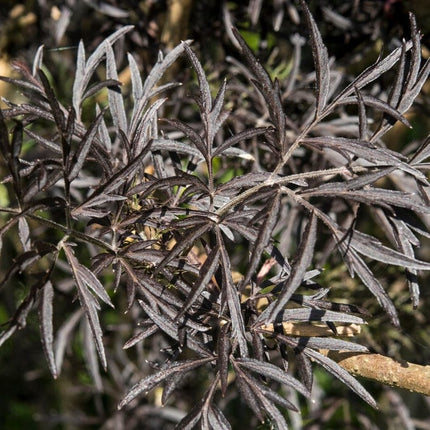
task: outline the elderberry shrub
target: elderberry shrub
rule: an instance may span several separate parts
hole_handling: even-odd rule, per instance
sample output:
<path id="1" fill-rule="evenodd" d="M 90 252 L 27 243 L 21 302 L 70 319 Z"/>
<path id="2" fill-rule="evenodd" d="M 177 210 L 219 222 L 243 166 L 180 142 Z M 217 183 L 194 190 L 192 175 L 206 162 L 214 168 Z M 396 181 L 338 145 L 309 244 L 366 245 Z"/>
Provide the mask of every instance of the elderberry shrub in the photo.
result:
<path id="1" fill-rule="evenodd" d="M 174 421 L 177 428 L 230 429 L 229 403 L 241 399 L 258 419 L 285 430 L 288 411 L 297 411 L 294 393 L 311 398 L 314 361 L 375 408 L 375 399 L 354 377 L 321 351 L 368 352 L 366 345 L 344 339 L 340 329 L 353 332 L 372 318 L 360 303 L 330 301 L 330 278 L 322 271 L 344 265 L 356 285 L 365 285 L 395 326 L 400 326 L 397 311 L 384 286 L 372 269 L 372 261 L 403 268 L 414 308 L 419 304 L 418 270 L 430 270 L 430 264 L 415 257 L 420 235 L 428 237 L 430 139 L 395 152 L 382 138 L 395 126 L 411 127 L 405 114 L 418 96 L 430 72 L 429 60 L 422 65 L 420 39 L 414 16 L 410 15 L 411 38 L 351 79 L 333 65 L 314 19 L 303 0 L 301 6 L 311 44 L 314 72 L 301 71 L 301 56 L 306 40 L 297 34 L 292 38 L 293 54 L 290 70 L 283 79 L 272 78 L 236 29 L 231 30 L 242 59 L 230 59 L 227 78 L 215 90 L 188 40 L 161 56 L 143 80 L 136 59 L 128 53 L 132 98 L 121 88 L 113 45 L 133 28 L 126 25 L 109 36 L 88 57 L 82 42 L 78 46 L 72 101 L 59 101 L 43 61 L 43 46 L 36 54 L 32 67 L 15 61 L 20 78 L 1 78 L 19 87 L 26 100 L 20 104 L 7 101 L 0 113 L 3 202 L 0 232 L 7 266 L 0 283 L 4 291 L 21 286 L 13 313 L 0 334 L 1 345 L 26 323 L 28 317 L 37 309 L 41 341 L 50 373 L 58 379 L 72 346 L 79 341 L 95 390 L 113 398 L 119 410 L 105 412 L 104 429 L 120 423 L 128 429 L 156 410 L 158 415 L 148 429 Z M 196 78 L 194 87 L 164 80 L 165 72 L 185 56 Z M 201 382 L 194 387 L 191 400 L 180 395 L 193 378 Z M 172 396 L 173 408 L 155 409 L 149 405 L 167 403 Z M 385 88 L 379 84 L 384 75 L 390 84 Z M 110 377 L 101 376 L 100 364 Z M 369 222 L 380 226 L 369 230 Z"/>

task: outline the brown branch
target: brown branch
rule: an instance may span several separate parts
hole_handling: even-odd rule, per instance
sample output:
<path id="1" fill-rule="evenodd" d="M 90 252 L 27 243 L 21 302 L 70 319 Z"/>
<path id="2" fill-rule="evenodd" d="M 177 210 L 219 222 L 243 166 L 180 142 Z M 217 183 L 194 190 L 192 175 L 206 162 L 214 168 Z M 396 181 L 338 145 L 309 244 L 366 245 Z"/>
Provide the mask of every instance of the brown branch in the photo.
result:
<path id="1" fill-rule="evenodd" d="M 428 396 L 430 395 L 430 366 L 424 366 L 404 361 L 399 362 L 383 355 L 367 353 L 341 352 L 331 351 L 326 355 L 336 362 L 351 374 L 375 381 L 389 386 L 406 389 L 421 394 Z"/>
<path id="2" fill-rule="evenodd" d="M 430 396 L 430 366 L 424 366 L 404 361 L 397 361 L 391 358 L 379 354 L 365 353 L 361 353 L 346 351 L 325 351 L 320 351 L 353 375 L 365 378 L 371 380 L 393 387 L 405 389 L 428 396 Z M 284 334 L 292 336 L 312 337 L 313 336 L 330 336 L 335 337 L 333 331 L 326 325 L 292 322 L 282 322 Z M 336 330 L 339 336 L 354 336 L 360 333 L 361 326 L 357 324 L 336 326 Z M 274 332 L 273 324 L 268 324 L 260 328 L 269 332 Z"/>

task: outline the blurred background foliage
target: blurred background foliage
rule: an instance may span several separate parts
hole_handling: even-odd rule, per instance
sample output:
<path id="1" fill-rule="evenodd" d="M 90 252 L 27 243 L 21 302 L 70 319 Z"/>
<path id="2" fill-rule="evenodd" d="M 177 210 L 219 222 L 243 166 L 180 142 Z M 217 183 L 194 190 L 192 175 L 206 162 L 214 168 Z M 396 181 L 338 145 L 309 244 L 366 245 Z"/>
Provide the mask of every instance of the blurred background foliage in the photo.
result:
<path id="1" fill-rule="evenodd" d="M 191 0 L 104 0 L 29 0 L 21 2 L 2 0 L 0 4 L 0 75 L 12 75 L 11 60 L 18 59 L 30 64 L 38 47 L 43 44 L 45 48 L 45 61 L 60 100 L 70 100 L 75 59 L 78 43 L 82 39 L 88 52 L 94 50 L 105 37 L 125 24 L 134 24 L 135 30 L 115 45 L 115 49 L 133 54 L 145 75 L 157 58 L 159 50 L 169 50 L 185 39 L 193 39 L 193 47 L 210 77 L 216 83 L 229 74 L 225 66 L 236 52 L 229 32 L 231 25 L 237 26 L 245 39 L 259 57 L 272 76 L 286 77 L 291 67 L 292 33 L 305 35 L 298 8 L 293 0 L 251 0 L 247 1 Z M 27 327 L 9 340 L 0 351 L 0 428 L 9 430 L 34 429 L 72 429 L 115 428 L 115 423 L 102 424 L 102 415 L 116 406 L 108 398 L 110 390 L 126 389 L 105 381 L 106 393 L 96 393 L 83 362 L 79 357 L 85 353 L 78 344 L 60 379 L 54 382 L 48 372 L 39 338 L 39 332 L 36 316 L 30 317 Z M 353 75 L 375 60 L 381 47 L 391 48 L 409 33 L 408 11 L 414 12 L 423 35 L 423 58 L 429 57 L 430 35 L 430 8 L 428 2 L 415 0 L 365 0 L 333 1 L 309 1 L 310 8 L 318 24 L 329 53 L 346 73 Z M 304 421 L 291 419 L 291 428 L 322 429 L 430 429 L 430 399 L 418 395 L 363 382 L 380 403 L 380 411 L 374 411 L 322 370 L 317 370 L 314 404 L 302 403 Z M 342 268 L 326 268 L 326 284 L 332 287 L 332 297 L 348 297 L 348 301 L 365 307 L 375 316 L 362 335 L 361 342 L 370 346 L 375 352 L 424 365 L 430 363 L 430 305 L 429 278 L 423 279 L 421 306 L 414 311 L 410 303 L 406 282 L 398 280 L 397 272 L 381 266 L 374 269 L 390 288 L 390 294 L 399 311 L 403 331 L 392 328 L 368 291 L 349 279 Z M 402 126 L 390 133 L 390 147 L 398 149 L 426 136 L 430 127 L 430 83 L 426 83 L 422 95 L 408 117 L 413 126 L 411 131 Z M 227 412 L 234 429 L 250 428 L 246 417 L 248 412 L 232 399 Z M 0 323 L 6 322 L 22 287 L 16 285 L 13 298 L 0 291 Z M 186 82 L 191 76 L 188 65 L 179 63 L 169 73 L 178 80 Z M 145 422 L 135 422 L 131 428 L 157 428 L 157 414 L 147 410 Z M 0 95 L 12 100 L 20 98 L 16 90 L 0 82 Z M 116 326 L 121 316 L 110 310 L 103 315 L 105 327 Z M 188 401 L 187 390 L 197 390 L 200 382 L 194 379 L 184 387 L 184 402 Z M 313 68 L 310 50 L 306 50 L 302 68 Z M 125 92 L 129 81 L 128 69 L 124 66 L 119 80 L 125 83 Z M 430 260 L 430 246 L 421 248 L 420 259 Z M 114 334 L 110 338 L 111 348 L 122 349 Z M 231 103 L 238 105 L 241 101 L 238 95 Z M 0 262 L 0 271 L 6 269 Z"/>

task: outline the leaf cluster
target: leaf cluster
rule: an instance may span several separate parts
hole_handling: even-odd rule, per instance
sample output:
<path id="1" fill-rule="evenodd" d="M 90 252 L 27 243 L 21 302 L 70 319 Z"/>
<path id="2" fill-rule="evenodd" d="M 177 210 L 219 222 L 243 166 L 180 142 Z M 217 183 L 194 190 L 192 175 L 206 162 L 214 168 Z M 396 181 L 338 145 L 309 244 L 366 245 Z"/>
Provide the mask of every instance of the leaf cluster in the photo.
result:
<path id="1" fill-rule="evenodd" d="M 351 276 L 356 278 L 371 292 L 394 326 L 399 326 L 397 311 L 383 283 L 372 270 L 373 261 L 402 268 L 408 283 L 414 308 L 419 304 L 418 271 L 430 269 L 430 264 L 414 255 L 421 236 L 428 237 L 430 139 L 408 147 L 401 153 L 389 148 L 383 138 L 398 122 L 410 127 L 406 115 L 430 74 L 430 62 L 421 60 L 420 36 L 414 16 L 410 15 L 411 38 L 350 80 L 334 69 L 314 18 L 303 0 L 301 6 L 308 29 L 315 73 L 301 72 L 302 37 L 295 36 L 293 66 L 286 80 L 273 79 L 236 29 L 232 30 L 242 59 L 232 61 L 230 82 L 224 80 L 215 91 L 188 40 L 160 58 L 143 81 L 134 56 L 127 57 L 131 78 L 131 98 L 122 93 L 113 45 L 131 30 L 127 25 L 111 35 L 88 57 L 82 42 L 78 47 L 72 101 L 66 106 L 60 102 L 43 61 L 43 48 L 39 49 L 31 67 L 15 61 L 22 78 L 1 78 L 19 87 L 27 102 L 7 104 L 0 114 L 0 148 L 2 156 L 2 185 L 8 194 L 8 205 L 1 208 L 0 240 L 14 243 L 14 256 L 0 283 L 0 289 L 11 289 L 17 277 L 25 280 L 25 294 L 0 333 L 0 345 L 26 324 L 29 313 L 37 308 L 42 344 L 52 377 L 60 376 L 66 351 L 76 331 L 81 331 L 87 364 L 97 390 L 104 391 L 99 364 L 106 370 L 110 364 L 101 318 L 107 306 L 126 312 L 130 320 L 123 349 L 146 352 L 155 371 L 144 377 L 139 369 L 126 377 L 119 371 L 117 385 L 129 387 L 118 402 L 119 410 L 132 407 L 140 397 L 163 385 L 161 401 L 164 405 L 189 376 L 203 370 L 210 377 L 194 407 L 177 418 L 177 428 L 232 428 L 221 407 L 234 390 L 261 422 L 267 420 L 280 429 L 287 428 L 285 410 L 299 411 L 281 390 L 293 390 L 309 399 L 313 381 L 312 361 L 323 367 L 373 407 L 377 404 L 366 388 L 320 350 L 367 351 L 367 346 L 342 339 L 335 328 L 339 325 L 365 324 L 368 313 L 362 307 L 329 300 L 331 285 L 324 285 L 323 267 L 343 263 Z M 184 93 L 178 82 L 163 82 L 162 76 L 180 56 L 186 57 L 197 79 L 193 102 L 180 100 Z M 330 327 L 332 336 L 296 336 L 283 332 L 283 324 L 291 321 Z M 74 309 L 56 325 L 55 303 L 65 299 Z M 389 90 L 379 90 L 378 79 L 395 69 L 395 76 Z M 371 219 L 381 226 L 377 233 L 365 229 L 363 218 Z M 244 104 L 229 112 L 226 102 L 242 98 Z M 165 344 L 166 361 L 155 351 L 159 341 Z M 96 78 L 101 68 L 105 69 L 105 79 Z M 90 116 L 85 104 L 94 106 Z"/>

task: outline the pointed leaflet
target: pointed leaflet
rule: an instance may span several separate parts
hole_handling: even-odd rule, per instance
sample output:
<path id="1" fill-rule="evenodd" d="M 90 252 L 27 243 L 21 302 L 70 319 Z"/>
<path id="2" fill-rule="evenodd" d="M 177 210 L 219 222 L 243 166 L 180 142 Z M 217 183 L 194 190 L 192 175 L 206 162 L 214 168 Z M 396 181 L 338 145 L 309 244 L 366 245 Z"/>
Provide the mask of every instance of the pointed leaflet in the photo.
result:
<path id="1" fill-rule="evenodd" d="M 81 265 L 78 261 L 69 245 L 63 243 L 63 248 L 72 271 L 74 279 L 76 283 L 80 303 L 85 312 L 93 334 L 97 350 L 104 369 L 108 368 L 103 344 L 103 335 L 99 320 L 97 311 L 99 306 L 96 300 L 87 287 L 87 282 L 82 278 L 81 274 L 82 272 Z"/>
<path id="2" fill-rule="evenodd" d="M 61 372 L 62 364 L 66 348 L 70 343 L 70 337 L 73 330 L 79 321 L 82 317 L 84 312 L 82 309 L 78 309 L 65 321 L 57 332 L 55 342 L 55 362 L 58 376 Z"/>
<path id="3" fill-rule="evenodd" d="M 309 392 L 311 392 L 313 384 L 313 371 L 311 362 L 309 358 L 300 350 L 296 348 L 294 351 L 295 355 L 295 360 L 298 370 L 300 378 L 303 382 L 304 386 L 306 387 Z"/>
<path id="4" fill-rule="evenodd" d="M 301 241 L 294 264 L 292 265 L 291 272 L 283 287 L 281 292 L 274 302 L 268 306 L 258 319 L 260 321 L 271 321 L 275 320 L 277 316 L 290 299 L 292 295 L 301 284 L 308 268 L 311 263 L 313 256 L 316 239 L 317 223 L 317 216 L 312 212 Z"/>
<path id="5" fill-rule="evenodd" d="M 135 132 L 138 125 L 139 119 L 149 100 L 153 95 L 153 89 L 164 73 L 182 53 L 185 45 L 181 44 L 171 50 L 164 58 L 160 52 L 159 58 L 147 77 L 144 82 L 141 95 L 137 102 L 136 99 L 132 117 L 130 124 L 128 136 L 130 138 Z M 189 44 L 191 41 L 185 41 L 185 44 Z"/>
<path id="6" fill-rule="evenodd" d="M 250 388 L 253 392 L 255 396 L 263 407 L 264 411 L 268 414 L 275 423 L 278 429 L 287 429 L 288 426 L 283 415 L 280 411 L 274 404 L 274 403 L 267 398 L 264 391 L 255 382 L 253 378 L 249 378 L 250 384 Z"/>
<path id="7" fill-rule="evenodd" d="M 406 85 L 406 91 L 410 91 L 415 84 L 416 83 L 419 72 L 421 60 L 421 49 L 420 36 L 419 32 L 417 28 L 416 20 L 414 14 L 409 13 L 409 18 L 411 30 L 412 50 L 411 48 L 410 62 L 408 74 L 406 78 L 405 87 Z"/>
<path id="8" fill-rule="evenodd" d="M 41 335 L 42 344 L 51 374 L 56 379 L 58 375 L 53 348 L 53 301 L 54 293 L 52 284 L 49 280 L 38 292 L 39 300 L 38 312 L 39 316 L 39 324 Z"/>
<path id="9" fill-rule="evenodd" d="M 227 304 L 230 314 L 233 335 L 236 339 L 238 343 L 241 357 L 244 357 L 248 356 L 248 349 L 245 334 L 245 327 L 241 309 L 239 294 L 234 284 L 232 277 L 232 273 L 230 259 L 222 237 L 221 229 L 217 226 L 216 229 L 217 241 L 221 252 L 222 272 L 222 288 L 224 291 L 223 297 L 226 298 L 227 303 L 222 303 L 221 306 L 225 306 Z"/>
<path id="10" fill-rule="evenodd" d="M 123 83 L 119 81 L 114 79 L 107 79 L 96 83 L 90 86 L 84 94 L 83 96 L 83 100 L 84 100 L 94 95 L 102 89 L 107 87 L 108 89 L 119 88 L 119 87 Z"/>
<path id="11" fill-rule="evenodd" d="M 325 106 L 329 92 L 330 78 L 329 60 L 327 50 L 322 40 L 321 35 L 315 22 L 304 0 L 301 0 L 301 5 L 304 12 L 308 28 L 310 32 L 312 51 L 315 66 L 316 78 L 316 88 L 317 96 L 315 117 L 318 117 Z"/>
<path id="12" fill-rule="evenodd" d="M 82 321 L 83 340 L 84 352 L 84 356 L 87 368 L 93 380 L 96 390 L 100 392 L 103 390 L 103 386 L 98 363 L 97 360 L 97 354 L 93 339 L 92 332 L 90 325 L 87 318 Z"/>
<path id="13" fill-rule="evenodd" d="M 240 358 L 235 360 L 240 366 L 264 376 L 287 386 L 290 387 L 299 392 L 306 397 L 308 398 L 312 397 L 310 391 L 299 381 L 277 366 L 273 364 L 267 362 L 263 362 L 255 359 L 249 358 Z"/>
<path id="14" fill-rule="evenodd" d="M 254 274 L 260 261 L 262 254 L 272 237 L 272 234 L 278 220 L 280 204 L 281 194 L 277 191 L 270 202 L 267 206 L 267 212 L 265 215 L 265 219 L 258 233 L 252 252 L 248 266 L 247 272 L 242 281 L 241 282 L 241 286 L 246 286 L 251 278 Z"/>
<path id="15" fill-rule="evenodd" d="M 357 316 L 334 311 L 316 308 L 310 308 L 307 307 L 303 308 L 297 308 L 285 309 L 279 314 L 280 320 L 285 321 L 307 321 L 336 322 L 356 324 L 365 324 L 366 322 L 362 317 Z M 294 299 L 295 297 L 291 298 Z"/>
<path id="16" fill-rule="evenodd" d="M 320 187 L 309 192 L 305 192 L 301 195 L 306 197 L 313 196 L 322 196 L 330 198 L 339 197 L 345 198 L 347 200 L 353 200 L 366 203 L 368 205 L 382 206 L 384 207 L 389 206 L 402 207 L 415 211 L 413 212 L 428 214 L 430 213 L 430 207 L 423 202 L 420 202 L 416 195 L 412 193 L 385 189 L 381 188 L 368 188 L 355 190 L 351 190 L 347 181 L 343 183 L 332 183 L 324 184 Z"/>
<path id="17" fill-rule="evenodd" d="M 80 40 L 78 47 L 76 65 L 76 69 L 75 78 L 73 86 L 72 97 L 72 103 L 79 120 L 80 118 L 80 107 L 83 93 L 89 81 L 89 78 L 85 84 L 85 69 L 86 63 L 85 52 L 85 48 L 82 40 Z"/>
<path id="18" fill-rule="evenodd" d="M 77 216 L 84 210 L 87 205 L 91 205 L 92 201 L 96 198 L 102 194 L 108 194 L 120 187 L 123 183 L 129 179 L 142 165 L 142 161 L 148 152 L 150 148 L 150 144 L 148 144 L 141 153 L 124 167 L 111 176 L 105 183 L 97 187 L 97 188 L 90 196 L 87 200 L 80 205 L 74 208 L 72 212 L 73 216 Z"/>
<path id="19" fill-rule="evenodd" d="M 417 78 L 417 80 L 409 91 L 408 91 L 403 95 L 398 107 L 399 112 L 406 112 L 412 105 L 414 101 L 419 94 L 423 86 L 427 81 L 428 77 L 430 73 L 430 59 L 429 58 L 421 69 Z"/>
<path id="20" fill-rule="evenodd" d="M 144 378 L 132 387 L 119 403 L 118 408 L 119 410 L 129 403 L 140 394 L 148 392 L 154 388 L 164 380 L 177 372 L 183 373 L 188 372 L 213 360 L 212 356 L 211 358 L 206 358 L 176 362 L 169 365 L 165 368 L 154 374 Z"/>
<path id="21" fill-rule="evenodd" d="M 365 263 L 353 249 L 348 246 L 348 244 L 344 241 L 337 244 L 341 250 L 341 252 L 350 268 L 358 275 L 364 284 L 374 296 L 375 296 L 382 307 L 388 314 L 392 323 L 398 328 L 400 324 L 395 306 L 379 281 L 378 281 Z"/>
<path id="22" fill-rule="evenodd" d="M 86 160 L 87 155 L 91 147 L 91 145 L 98 131 L 99 126 L 103 118 L 104 110 L 100 112 L 92 123 L 82 139 L 76 151 L 73 155 L 72 159 L 69 165 L 71 169 L 68 177 L 70 182 L 77 177 L 81 170 L 83 165 Z"/>
<path id="23" fill-rule="evenodd" d="M 230 334 L 231 323 L 226 323 L 220 327 L 217 345 L 217 370 L 219 375 L 221 388 L 221 393 L 224 398 L 227 390 L 228 380 L 229 360 L 229 356 L 231 351 Z"/>
<path id="24" fill-rule="evenodd" d="M 230 430 L 232 429 L 230 424 L 222 412 L 216 405 L 217 404 L 211 404 L 211 406 L 209 412 L 209 423 L 212 427 L 215 430 Z"/>
<path id="25" fill-rule="evenodd" d="M 108 92 L 109 108 L 111 112 L 114 125 L 117 131 L 121 130 L 126 133 L 127 129 L 127 120 L 125 111 L 123 98 L 119 86 L 114 88 L 108 88 Z M 118 80 L 118 76 L 115 59 L 114 53 L 111 44 L 107 41 L 105 41 L 106 59 L 106 79 Z"/>
<path id="26" fill-rule="evenodd" d="M 77 67 L 73 88 L 73 106 L 76 112 L 78 121 L 80 121 L 81 105 L 83 93 L 85 92 L 90 80 L 96 69 L 105 56 L 106 53 L 105 44 L 102 42 L 89 58 L 85 62 L 85 51 L 83 43 L 81 41 L 78 48 Z M 122 36 L 134 28 L 132 25 L 128 25 L 121 28 L 104 40 L 111 45 L 115 43 Z"/>
<path id="27" fill-rule="evenodd" d="M 424 141 L 419 148 L 412 156 L 409 162 L 411 164 L 417 164 L 423 162 L 425 159 L 430 157 L 430 136 L 428 136 Z"/>
<path id="28" fill-rule="evenodd" d="M 353 179 L 343 182 L 348 190 L 352 190 L 362 188 L 375 182 L 383 177 L 387 176 L 395 170 L 395 167 L 388 167 L 386 168 L 382 167 L 373 172 L 367 173 L 359 176 Z M 323 185 L 318 188 L 321 188 L 325 185 Z M 328 183 L 327 186 L 331 186 Z"/>
<path id="29" fill-rule="evenodd" d="M 281 334 L 276 334 L 275 336 L 278 341 L 298 350 L 303 354 L 316 362 L 346 385 L 370 405 L 376 409 L 378 409 L 377 403 L 371 395 L 367 391 L 357 380 L 338 364 L 329 358 L 318 352 L 310 348 L 304 347 L 300 344 L 300 339 L 288 337 Z"/>
<path id="30" fill-rule="evenodd" d="M 389 151 L 384 148 L 376 147 L 371 145 L 367 142 L 363 142 L 359 140 L 340 137 L 332 137 L 321 136 L 317 137 L 304 138 L 302 141 L 303 145 L 309 144 L 312 146 L 324 147 L 326 146 L 341 153 L 346 152 L 367 160 L 375 164 L 380 163 L 386 164 L 390 166 L 395 166 L 402 170 L 409 173 L 418 179 L 426 180 L 425 175 L 418 170 L 401 161 L 399 157 L 394 155 Z"/>
<path id="31" fill-rule="evenodd" d="M 104 302 L 113 308 L 114 306 L 110 298 L 105 289 L 101 283 L 91 270 L 84 266 L 80 264 L 79 265 L 76 270 L 83 282 Z"/>
<path id="32" fill-rule="evenodd" d="M 47 139 L 43 137 L 38 135 L 32 131 L 28 129 L 24 129 L 24 131 L 29 137 L 33 139 L 39 144 L 45 148 L 50 150 L 56 153 L 57 154 L 61 154 L 61 150 L 57 143 L 53 141 Z"/>
<path id="33" fill-rule="evenodd" d="M 143 86 L 142 81 L 137 63 L 132 54 L 128 52 L 127 56 L 129 64 L 131 78 L 132 88 L 132 92 L 134 103 L 134 109 L 138 101 L 143 95 Z"/>
<path id="34" fill-rule="evenodd" d="M 219 245 L 217 244 L 211 251 L 203 264 L 200 269 L 198 279 L 194 283 L 192 291 L 183 304 L 180 312 L 174 320 L 177 320 L 184 315 L 193 304 L 202 292 L 206 288 L 212 277 L 214 273 L 217 269 L 220 255 Z"/>
<path id="35" fill-rule="evenodd" d="M 183 122 L 179 120 L 171 119 L 163 119 L 164 122 L 166 122 L 177 129 L 184 133 L 185 135 L 194 145 L 200 152 L 207 161 L 208 158 L 208 150 L 201 136 L 191 127 Z"/>
<path id="36" fill-rule="evenodd" d="M 174 323 L 172 318 L 167 317 L 167 316 L 155 311 L 146 303 L 142 300 L 138 300 L 140 305 L 151 320 L 165 333 L 172 338 L 180 342 L 179 335 L 179 327 L 178 323 Z M 205 347 L 203 341 L 199 340 L 187 332 L 186 338 L 186 342 L 185 346 L 190 349 L 205 357 L 212 356 L 211 351 Z"/>
<path id="37" fill-rule="evenodd" d="M 143 150 L 144 146 L 153 136 L 157 138 L 157 134 L 152 131 L 153 123 L 157 121 L 157 115 L 159 109 L 168 98 L 158 98 L 141 116 L 135 132 L 130 140 L 132 149 L 132 155 L 135 156 Z M 153 151 L 156 148 L 152 147 Z"/>
<path id="38" fill-rule="evenodd" d="M 255 128 L 244 130 L 227 139 L 214 149 L 212 156 L 214 157 L 219 155 L 229 148 L 233 145 L 243 140 L 266 133 L 270 129 L 267 127 L 259 127 Z"/>
<path id="39" fill-rule="evenodd" d="M 219 90 L 213 103 L 213 107 L 208 118 L 207 129 L 208 142 L 212 145 L 213 140 L 216 134 L 223 123 L 227 118 L 229 114 L 228 112 L 221 113 L 224 101 L 225 92 L 227 85 L 226 79 L 224 79 L 223 83 Z"/>
<path id="40" fill-rule="evenodd" d="M 158 331 L 158 327 L 156 324 L 152 324 L 144 330 L 139 332 L 123 344 L 123 349 L 127 349 L 132 347 L 143 340 L 150 336 L 154 334 Z"/>
<path id="41" fill-rule="evenodd" d="M 358 395 L 365 401 L 374 408 L 378 409 L 377 403 L 370 393 L 351 375 L 337 363 L 320 353 L 309 348 L 304 348 L 303 353 L 315 361 L 325 369 L 346 385 Z"/>
<path id="42" fill-rule="evenodd" d="M 397 63 L 402 54 L 403 49 L 407 51 L 411 49 L 412 45 L 410 41 L 406 43 L 405 48 L 400 47 L 391 52 L 388 56 L 382 59 L 378 58 L 376 62 L 363 71 L 359 76 L 340 93 L 330 105 L 333 108 L 337 103 L 353 93 L 356 89 L 360 89 L 376 79 L 389 70 Z"/>
<path id="43" fill-rule="evenodd" d="M 430 270 L 430 263 L 421 261 L 385 246 L 377 239 L 364 233 L 360 232 L 356 230 L 352 230 L 351 234 L 347 234 L 346 241 L 350 247 L 354 248 L 357 252 L 370 258 L 388 264 L 412 269 L 425 270 Z"/>
<path id="44" fill-rule="evenodd" d="M 277 409 L 274 404 L 280 405 L 284 407 L 293 411 L 298 412 L 297 407 L 292 403 L 273 390 L 265 383 L 260 380 L 255 378 L 249 374 L 247 374 L 248 381 L 249 381 L 255 392 L 257 389 L 259 393 L 272 402 L 274 408 Z M 282 429 L 285 427 L 277 427 Z"/>
<path id="45" fill-rule="evenodd" d="M 43 85 L 46 96 L 51 109 L 51 112 L 54 118 L 56 124 L 61 134 L 65 129 L 65 119 L 64 114 L 61 109 L 59 103 L 46 75 L 42 70 L 39 70 L 38 73 L 41 81 Z"/>
<path id="46" fill-rule="evenodd" d="M 244 57 L 250 69 L 256 78 L 256 80 L 252 80 L 266 101 L 270 116 L 276 130 L 277 138 L 280 148 L 276 148 L 284 150 L 285 138 L 285 116 L 283 111 L 279 85 L 277 82 L 273 83 L 268 73 L 260 63 L 246 43 L 236 28 L 233 28 L 233 33 L 236 39 L 239 43 Z"/>
<path id="47" fill-rule="evenodd" d="M 320 350 L 322 349 L 339 351 L 341 350 L 359 352 L 369 352 L 368 348 L 362 345 L 355 343 L 336 338 L 330 337 L 308 337 L 304 336 L 300 338 L 307 347 Z"/>
<path id="48" fill-rule="evenodd" d="M 202 412 L 201 407 L 202 409 L 202 403 L 201 401 L 196 403 L 189 413 L 183 418 L 181 420 L 175 427 L 175 430 L 195 430 L 197 424 L 200 420 Z"/>
<path id="49" fill-rule="evenodd" d="M 185 373 L 180 373 L 176 372 L 178 373 L 173 373 L 170 377 L 166 378 L 165 382 L 163 386 L 163 390 L 162 394 L 161 403 L 164 407 L 171 394 L 176 390 L 183 380 L 186 375 Z"/>
<path id="50" fill-rule="evenodd" d="M 403 41 L 401 54 L 395 80 L 394 81 L 389 95 L 387 101 L 390 106 L 397 108 L 402 95 L 406 65 L 406 54 L 405 41 Z"/>
<path id="51" fill-rule="evenodd" d="M 42 68 L 43 58 L 43 53 L 44 45 L 40 45 L 38 48 L 34 57 L 32 68 L 32 76 L 35 77 L 36 77 L 37 73 L 38 70 Z"/>
<path id="52" fill-rule="evenodd" d="M 399 245 L 400 250 L 406 255 L 410 257 L 414 258 L 414 251 L 412 246 L 413 242 L 416 238 L 404 222 L 398 218 L 390 217 L 390 221 L 394 226 L 394 234 Z M 417 280 L 417 271 L 414 269 L 406 269 L 406 275 L 408 282 L 410 292 L 412 299 L 413 307 L 416 309 L 419 303 L 420 289 Z"/>
<path id="53" fill-rule="evenodd" d="M 260 390 L 264 396 L 275 404 L 279 405 L 285 408 L 295 412 L 299 412 L 298 408 L 291 402 L 284 397 L 277 393 L 279 392 L 273 390 L 266 385 L 255 379 L 255 385 L 258 385 Z M 294 392 L 291 390 L 287 395 Z"/>
<path id="54" fill-rule="evenodd" d="M 216 389 L 218 384 L 218 377 L 215 377 L 212 381 L 202 400 L 201 428 L 206 429 L 221 430 L 221 428 L 213 425 L 209 424 L 210 420 L 210 414 L 212 406 L 213 398 Z M 214 425 L 217 425 L 216 421 Z"/>
<path id="55" fill-rule="evenodd" d="M 185 249 L 190 248 L 194 245 L 195 241 L 203 235 L 212 228 L 212 222 L 208 219 L 206 224 L 204 224 L 196 228 L 190 228 L 186 235 L 183 236 L 180 241 L 178 241 L 169 253 L 157 266 L 155 270 L 154 275 L 160 272 L 164 268 Z"/>
<path id="56" fill-rule="evenodd" d="M 14 86 L 21 87 L 23 94 L 26 94 L 34 92 L 37 94 L 43 94 L 42 87 L 38 81 L 31 83 L 28 81 L 6 77 L 7 76 L 0 76 L 0 81 L 3 81 Z M 19 108 L 19 106 L 13 104 L 7 100 L 3 99 L 4 102 L 15 109 Z M 31 91 L 25 91 L 29 89 Z"/>
<path id="57" fill-rule="evenodd" d="M 203 112 L 208 115 L 212 109 L 212 99 L 209 84 L 207 80 L 203 69 L 198 59 L 186 42 L 182 42 L 183 47 L 194 68 L 196 72 L 199 84 L 200 96 L 200 101 L 203 108 Z"/>
<path id="58" fill-rule="evenodd" d="M 235 382 L 238 390 L 244 403 L 252 410 L 259 420 L 260 422 L 264 422 L 263 412 L 260 406 L 260 404 L 256 396 L 250 386 L 251 382 L 247 374 L 233 361 L 233 365 L 235 370 L 236 378 Z"/>
<path id="59" fill-rule="evenodd" d="M 143 97 L 147 97 L 165 72 L 182 53 L 183 53 L 185 44 L 189 45 L 191 42 L 191 40 L 187 40 L 177 46 L 173 49 L 165 56 L 160 52 L 158 60 L 145 80 L 143 88 Z"/>
<path id="60" fill-rule="evenodd" d="M 197 158 L 197 163 L 203 161 L 202 153 L 194 147 L 187 144 L 183 142 L 175 140 L 161 138 L 157 138 L 152 141 L 152 147 L 153 151 L 169 151 L 174 152 L 179 154 L 183 154 L 190 155 Z"/>
<path id="61" fill-rule="evenodd" d="M 357 98 L 363 102 L 367 106 L 369 106 L 386 114 L 401 122 L 407 127 L 412 128 L 412 127 L 408 120 L 403 116 L 401 112 L 394 108 L 384 101 L 372 96 L 368 95 L 363 95 L 356 89 Z M 348 97 L 343 99 L 338 103 L 339 105 L 348 104 L 356 104 L 357 102 L 356 97 Z"/>

